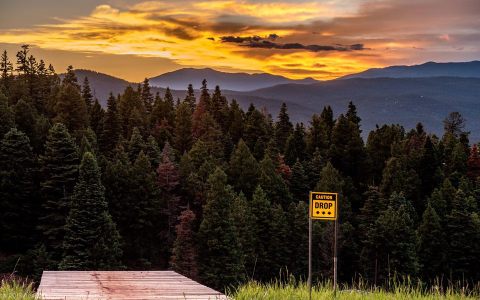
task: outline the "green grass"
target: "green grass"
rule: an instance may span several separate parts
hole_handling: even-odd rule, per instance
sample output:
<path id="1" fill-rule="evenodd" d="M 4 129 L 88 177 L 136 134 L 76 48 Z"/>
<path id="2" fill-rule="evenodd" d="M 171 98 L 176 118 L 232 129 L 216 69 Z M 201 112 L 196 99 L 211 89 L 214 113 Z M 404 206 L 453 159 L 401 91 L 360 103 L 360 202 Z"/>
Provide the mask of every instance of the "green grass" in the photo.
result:
<path id="1" fill-rule="evenodd" d="M 348 300 L 361 300 L 365 299 L 386 300 L 394 299 L 407 300 L 434 300 L 441 299 L 449 300 L 464 299 L 479 299 L 477 291 L 467 293 L 458 288 L 449 288 L 442 292 L 438 289 L 434 288 L 427 289 L 423 288 L 419 285 L 416 286 L 409 283 L 397 284 L 388 292 L 382 289 L 366 288 L 358 285 L 354 288 L 348 288 L 344 286 L 337 291 L 335 298 L 330 282 L 325 283 L 314 286 L 312 293 L 312 299 L 319 300 L 343 299 Z M 268 300 L 309 299 L 308 286 L 303 283 L 295 284 L 294 282 L 290 284 L 273 283 L 269 284 L 262 284 L 252 281 L 227 294 L 231 299 L 238 300 Z M 0 285 L 0 300 L 39 300 L 35 295 L 32 285 L 16 280 L 3 280 Z"/>
<path id="2" fill-rule="evenodd" d="M 479 299 L 477 293 L 475 297 L 472 293 L 468 294 L 459 290 L 448 289 L 441 293 L 439 289 L 432 288 L 427 290 L 422 288 L 409 285 L 398 285 L 392 288 L 390 292 L 380 289 L 367 288 L 359 289 L 350 289 L 343 287 L 337 291 L 336 298 L 334 298 L 334 294 L 331 284 L 326 283 L 317 285 L 312 289 L 312 299 L 338 299 L 352 300 L 369 299 L 388 300 L 392 299 L 419 300 L 448 299 Z M 228 294 L 235 300 L 246 300 L 259 299 L 263 300 L 292 299 L 309 299 L 308 288 L 306 284 L 281 284 L 277 283 L 267 284 L 260 284 L 255 282 L 251 282 Z"/>
<path id="3" fill-rule="evenodd" d="M 0 284 L 0 300 L 36 300 L 38 299 L 35 294 L 33 287 L 31 284 L 22 283 L 18 281 L 14 280 L 2 280 Z"/>

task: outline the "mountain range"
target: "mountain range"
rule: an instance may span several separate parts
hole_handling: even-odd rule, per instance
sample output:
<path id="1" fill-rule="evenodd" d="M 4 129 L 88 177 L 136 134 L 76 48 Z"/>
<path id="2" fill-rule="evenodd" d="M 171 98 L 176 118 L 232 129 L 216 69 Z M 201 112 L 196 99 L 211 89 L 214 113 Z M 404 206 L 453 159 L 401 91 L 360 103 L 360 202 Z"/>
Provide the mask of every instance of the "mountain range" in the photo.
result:
<path id="1" fill-rule="evenodd" d="M 320 113 L 324 105 L 331 105 L 336 115 L 345 112 L 349 101 L 353 101 L 356 105 L 360 116 L 364 138 L 376 125 L 398 123 L 409 129 L 414 128 L 417 122 L 422 122 L 429 131 L 441 136 L 443 129 L 443 120 L 449 112 L 458 111 L 467 119 L 467 130 L 471 131 L 470 137 L 473 142 L 480 142 L 480 61 L 461 63 L 428 63 L 412 66 L 395 66 L 378 69 L 372 69 L 333 80 L 319 82 L 312 79 L 296 80 L 269 74 L 226 73 L 208 69 L 182 69 L 151 78 L 152 92 L 163 94 L 165 85 L 170 87 L 175 98 L 184 99 L 186 88 L 190 82 L 198 89 L 203 78 L 207 79 L 208 87 L 212 90 L 217 83 L 229 100 L 235 98 L 245 110 L 252 102 L 258 107 L 264 107 L 275 117 L 282 102 L 287 104 L 291 121 L 308 123 L 313 113 Z M 110 92 L 117 94 L 122 92 L 126 86 L 136 84 L 104 74 L 86 70 L 76 70 L 77 78 L 82 79 L 87 76 L 96 96 L 104 106 Z"/>
<path id="2" fill-rule="evenodd" d="M 257 73 L 253 74 L 243 73 L 230 73 L 218 71 L 210 68 L 197 69 L 191 68 L 185 68 L 171 72 L 165 73 L 155 77 L 149 78 L 150 84 L 154 86 L 175 89 L 179 90 L 184 89 L 190 84 L 195 88 L 200 88 L 203 79 L 207 79 L 209 87 L 220 86 L 223 90 L 248 91 L 272 86 L 280 84 L 294 83 L 301 84 L 309 84 L 318 82 L 311 78 L 307 78 L 299 80 L 294 80 L 281 76 L 264 73 Z"/>
<path id="3" fill-rule="evenodd" d="M 396 78 L 407 78 L 430 77 L 460 77 L 467 78 L 469 77 L 480 78 L 480 61 L 472 61 L 470 62 L 443 63 L 429 62 L 420 65 L 408 66 L 392 66 L 384 68 L 374 68 L 358 73 L 345 76 L 341 79 L 358 78 L 377 78 L 381 77 Z"/>

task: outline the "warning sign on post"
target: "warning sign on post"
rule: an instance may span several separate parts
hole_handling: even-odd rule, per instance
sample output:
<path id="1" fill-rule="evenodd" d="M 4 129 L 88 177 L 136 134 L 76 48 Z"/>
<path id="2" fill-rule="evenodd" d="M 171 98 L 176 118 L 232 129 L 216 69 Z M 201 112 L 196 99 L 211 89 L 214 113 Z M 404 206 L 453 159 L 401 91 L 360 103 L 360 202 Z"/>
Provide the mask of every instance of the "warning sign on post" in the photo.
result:
<path id="1" fill-rule="evenodd" d="M 337 216 L 337 207 L 338 193 L 322 192 L 310 192 L 310 218 L 315 219 L 332 220 L 336 220 Z"/>

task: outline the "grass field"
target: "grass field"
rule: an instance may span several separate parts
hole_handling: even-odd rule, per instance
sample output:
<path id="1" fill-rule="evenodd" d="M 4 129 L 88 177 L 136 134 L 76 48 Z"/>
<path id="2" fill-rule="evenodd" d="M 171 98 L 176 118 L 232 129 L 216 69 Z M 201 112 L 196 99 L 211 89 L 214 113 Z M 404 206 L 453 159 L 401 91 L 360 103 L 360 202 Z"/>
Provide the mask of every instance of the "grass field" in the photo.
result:
<path id="1" fill-rule="evenodd" d="M 8 280 L 10 281 L 3 280 L 0 284 L 0 300 L 37 300 L 32 285 L 21 283 L 17 281 Z"/>
<path id="2" fill-rule="evenodd" d="M 346 289 L 345 287 L 336 292 L 336 298 L 330 284 L 324 284 L 315 286 L 312 293 L 312 299 L 325 300 L 337 299 L 352 300 L 369 299 L 388 300 L 392 299 L 409 300 L 430 300 L 443 299 L 447 300 L 466 299 L 479 299 L 478 294 L 463 293 L 458 289 L 455 291 L 449 289 L 443 292 L 433 289 L 426 290 L 421 288 L 408 285 L 398 285 L 389 292 L 378 289 Z M 233 299 L 238 300 L 284 300 L 309 299 L 308 289 L 305 284 L 261 284 L 250 282 L 227 294 Z M 35 296 L 35 292 L 31 285 L 20 283 L 16 281 L 2 281 L 0 288 L 0 300 L 38 300 Z"/>
<path id="3" fill-rule="evenodd" d="M 315 286 L 312 292 L 312 299 L 329 299 L 327 300 L 335 299 L 356 300 L 365 299 L 388 300 L 392 299 L 417 300 L 424 300 L 443 299 L 447 300 L 462 299 L 479 299 L 477 293 L 476 295 L 464 293 L 450 289 L 443 292 L 433 289 L 425 290 L 419 287 L 414 287 L 407 285 L 399 285 L 393 288 L 391 292 L 387 292 L 379 289 L 349 289 L 343 288 L 337 292 L 335 297 L 333 290 L 330 285 L 321 285 Z M 241 287 L 229 295 L 236 300 L 246 300 L 257 299 L 261 300 L 300 299 L 309 299 L 308 287 L 304 284 L 295 285 L 271 284 L 264 285 L 252 282 Z"/>

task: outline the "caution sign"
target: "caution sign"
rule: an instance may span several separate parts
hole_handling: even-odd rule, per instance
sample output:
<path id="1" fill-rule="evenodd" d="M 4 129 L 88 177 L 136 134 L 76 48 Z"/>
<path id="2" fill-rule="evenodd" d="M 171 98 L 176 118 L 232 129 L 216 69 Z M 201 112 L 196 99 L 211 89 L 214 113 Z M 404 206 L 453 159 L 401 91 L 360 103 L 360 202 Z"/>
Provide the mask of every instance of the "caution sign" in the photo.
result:
<path id="1" fill-rule="evenodd" d="M 314 219 L 329 220 L 336 220 L 337 216 L 337 207 L 338 193 L 322 192 L 310 192 L 310 203 L 309 208 L 310 214 L 310 218 Z"/>

